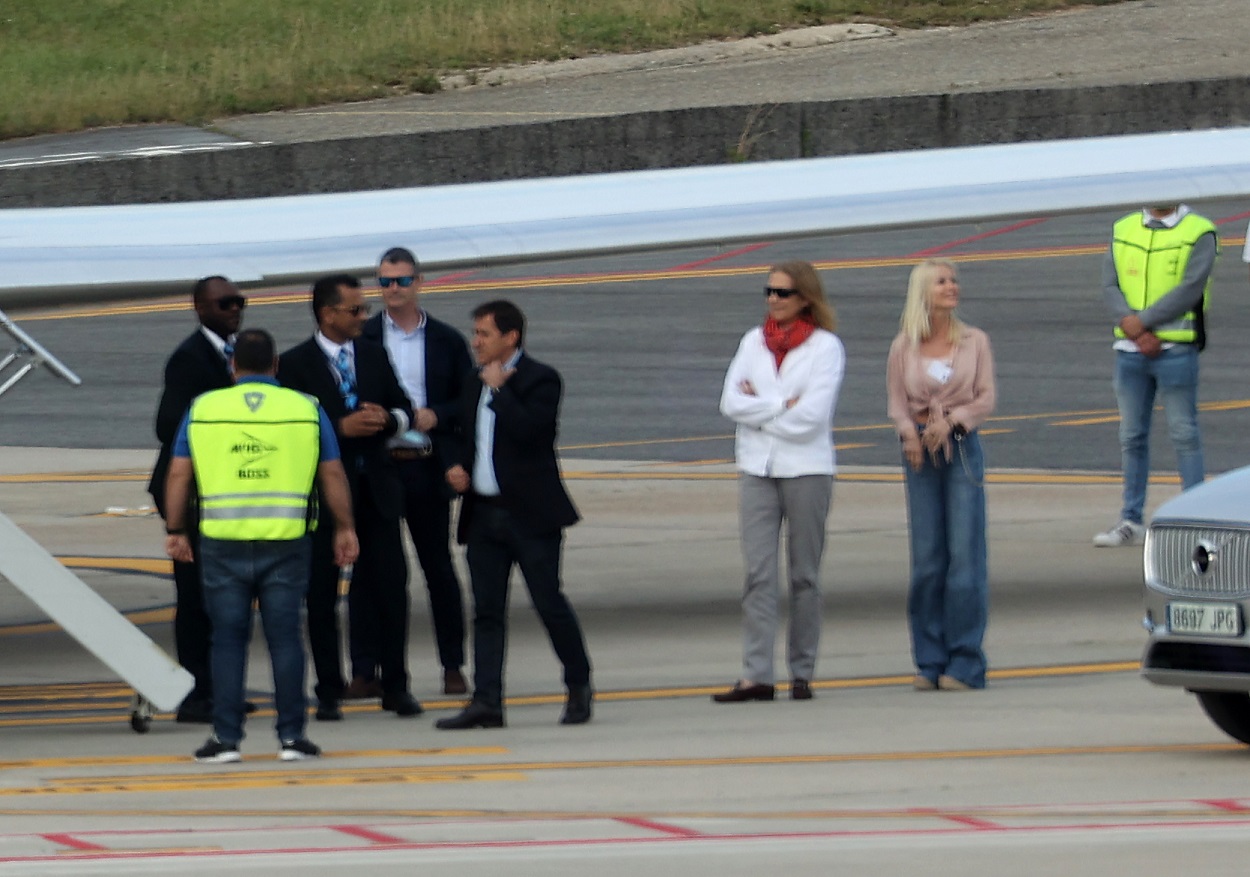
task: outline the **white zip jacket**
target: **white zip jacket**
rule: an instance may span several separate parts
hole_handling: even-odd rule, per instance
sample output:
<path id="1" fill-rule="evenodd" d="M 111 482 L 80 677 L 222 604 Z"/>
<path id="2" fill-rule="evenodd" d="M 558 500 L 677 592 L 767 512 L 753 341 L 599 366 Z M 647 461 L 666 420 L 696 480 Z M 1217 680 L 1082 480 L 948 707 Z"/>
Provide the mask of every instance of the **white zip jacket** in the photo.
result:
<path id="1" fill-rule="evenodd" d="M 761 477 L 785 478 L 816 474 L 834 474 L 836 470 L 831 428 L 845 363 L 844 347 L 836 334 L 817 328 L 807 340 L 786 355 L 778 371 L 773 354 L 766 347 L 762 327 L 755 327 L 744 336 L 726 374 L 720 405 L 721 413 L 736 423 L 736 460 L 739 471 Z M 750 395 L 742 391 L 742 381 L 749 381 L 757 394 Z M 786 401 L 797 397 L 796 405 L 786 409 Z"/>

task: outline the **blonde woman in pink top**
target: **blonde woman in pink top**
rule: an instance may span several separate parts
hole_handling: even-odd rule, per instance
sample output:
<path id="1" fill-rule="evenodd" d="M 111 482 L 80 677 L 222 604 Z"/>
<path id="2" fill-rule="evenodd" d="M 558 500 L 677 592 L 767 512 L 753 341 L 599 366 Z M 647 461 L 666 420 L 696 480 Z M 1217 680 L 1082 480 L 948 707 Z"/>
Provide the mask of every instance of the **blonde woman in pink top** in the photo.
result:
<path id="1" fill-rule="evenodd" d="M 991 348 L 986 333 L 962 322 L 955 314 L 960 292 L 955 264 L 942 260 L 925 260 L 912 270 L 899 331 L 890 349 L 887 368 L 888 412 L 901 441 L 908 511 L 911 559 L 908 611 L 917 690 L 965 690 L 985 687 L 986 659 L 981 647 L 988 616 L 988 596 L 984 459 L 977 431 L 995 406 L 995 386 Z"/>

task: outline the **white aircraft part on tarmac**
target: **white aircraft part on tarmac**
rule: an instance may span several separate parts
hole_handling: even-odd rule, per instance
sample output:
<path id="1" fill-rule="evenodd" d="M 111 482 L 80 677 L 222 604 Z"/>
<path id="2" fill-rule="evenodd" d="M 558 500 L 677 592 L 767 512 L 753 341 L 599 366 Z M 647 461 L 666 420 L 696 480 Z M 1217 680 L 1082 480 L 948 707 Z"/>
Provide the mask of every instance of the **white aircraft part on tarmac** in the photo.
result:
<path id="1" fill-rule="evenodd" d="M 141 631 L 5 516 L 0 513 L 0 573 L 42 609 L 55 622 L 144 697 L 162 711 L 174 711 L 194 686 L 193 677 Z"/>
<path id="2" fill-rule="evenodd" d="M 244 284 L 300 280 L 333 271 L 371 271 L 379 254 L 394 244 L 415 249 L 430 270 L 676 247 L 715 245 L 897 227 L 1061 213 L 1250 195 L 1250 128 L 1039 142 L 350 193 L 223 201 L 101 207 L 0 210 L 0 300 L 103 299 L 184 288 L 197 277 L 220 273 Z"/>

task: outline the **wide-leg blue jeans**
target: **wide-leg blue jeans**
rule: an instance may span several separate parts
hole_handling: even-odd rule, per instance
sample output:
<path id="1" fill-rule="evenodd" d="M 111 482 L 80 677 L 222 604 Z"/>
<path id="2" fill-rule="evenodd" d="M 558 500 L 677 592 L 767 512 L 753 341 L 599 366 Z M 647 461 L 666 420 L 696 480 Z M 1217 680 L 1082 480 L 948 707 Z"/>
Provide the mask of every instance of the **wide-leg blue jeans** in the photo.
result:
<path id="1" fill-rule="evenodd" d="M 988 589 L 984 460 L 978 435 L 974 432 L 954 442 L 953 460 L 935 462 L 927 455 L 919 472 L 903 461 L 909 522 L 911 566 L 908 612 L 914 661 L 919 673 L 935 683 L 940 675 L 949 675 L 974 688 L 985 687 L 986 663 L 982 642 L 988 620 Z"/>

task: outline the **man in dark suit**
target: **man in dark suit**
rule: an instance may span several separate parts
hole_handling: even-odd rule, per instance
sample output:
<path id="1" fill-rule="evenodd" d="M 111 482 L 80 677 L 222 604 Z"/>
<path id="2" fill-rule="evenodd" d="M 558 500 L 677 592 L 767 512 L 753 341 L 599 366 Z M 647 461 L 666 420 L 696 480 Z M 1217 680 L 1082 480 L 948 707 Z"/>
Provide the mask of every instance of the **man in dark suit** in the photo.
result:
<path id="1" fill-rule="evenodd" d="M 425 578 L 438 654 L 443 671 L 443 694 L 466 694 L 467 684 L 463 675 L 465 632 L 463 597 L 449 547 L 451 501 L 454 496 L 443 476 L 450 463 L 444 445 L 458 422 L 461 388 L 472 367 L 468 348 L 460 332 L 435 318 L 418 304 L 422 277 L 416 257 L 405 248 L 392 248 L 383 255 L 376 273 L 386 309 L 364 323 L 363 337 L 383 344 L 414 411 L 413 431 L 388 441 L 392 458 L 396 461 L 404 487 L 405 519 Z M 381 696 L 374 677 L 376 635 L 360 625 L 354 613 L 350 640 L 353 677 L 347 697 Z"/>
<path id="2" fill-rule="evenodd" d="M 442 730 L 504 725 L 502 680 L 506 633 L 509 576 L 514 565 L 519 565 L 534 605 L 563 668 L 563 679 L 568 693 L 561 724 L 580 724 L 590 721 L 593 695 L 590 682 L 590 665 L 578 619 L 561 589 L 560 572 L 563 529 L 574 524 L 579 517 L 561 481 L 555 450 L 562 382 L 556 370 L 523 354 L 524 316 L 513 303 L 501 300 L 485 303 L 474 310 L 473 350 L 481 368 L 477 380 L 468 380 L 461 398 L 461 432 L 457 461 L 447 471 L 448 484 L 464 495 L 458 530 L 459 540 L 466 545 L 474 599 L 474 695 L 463 712 L 435 723 Z"/>
<path id="3" fill-rule="evenodd" d="M 192 401 L 200 394 L 234 385 L 228 364 L 231 344 L 239 329 L 246 300 L 232 282 L 218 275 L 199 279 L 193 287 L 192 301 L 200 326 L 175 349 L 165 365 L 163 390 L 156 414 L 155 431 L 161 446 L 148 487 L 161 518 L 166 519 L 165 486 L 172 446 L 180 424 Z M 195 561 L 173 563 L 175 594 L 174 640 L 178 662 L 194 676 L 195 685 L 176 712 L 178 722 L 210 723 L 212 719 L 212 688 L 210 662 L 211 625 L 204 604 L 199 563 Z M 190 534 L 198 534 L 198 518 L 186 524 Z"/>
<path id="4" fill-rule="evenodd" d="M 408 429 L 412 411 L 382 346 L 359 337 L 368 312 L 358 280 L 349 275 L 334 275 L 318 279 L 312 288 L 312 307 L 318 328 L 313 337 L 280 355 L 278 377 L 282 385 L 316 397 L 335 427 L 350 487 L 360 550 L 351 578 L 349 614 L 370 613 L 378 638 L 376 659 L 381 668 L 382 708 L 404 716 L 418 715 L 423 707 L 410 695 L 407 668 L 407 628 L 409 613 L 406 564 L 399 527 L 403 506 L 402 488 L 385 440 Z M 315 535 L 307 605 L 310 647 L 316 672 L 317 720 L 340 720 L 344 687 L 336 610 L 340 569 L 334 564 L 331 521 L 323 520 Z"/>

